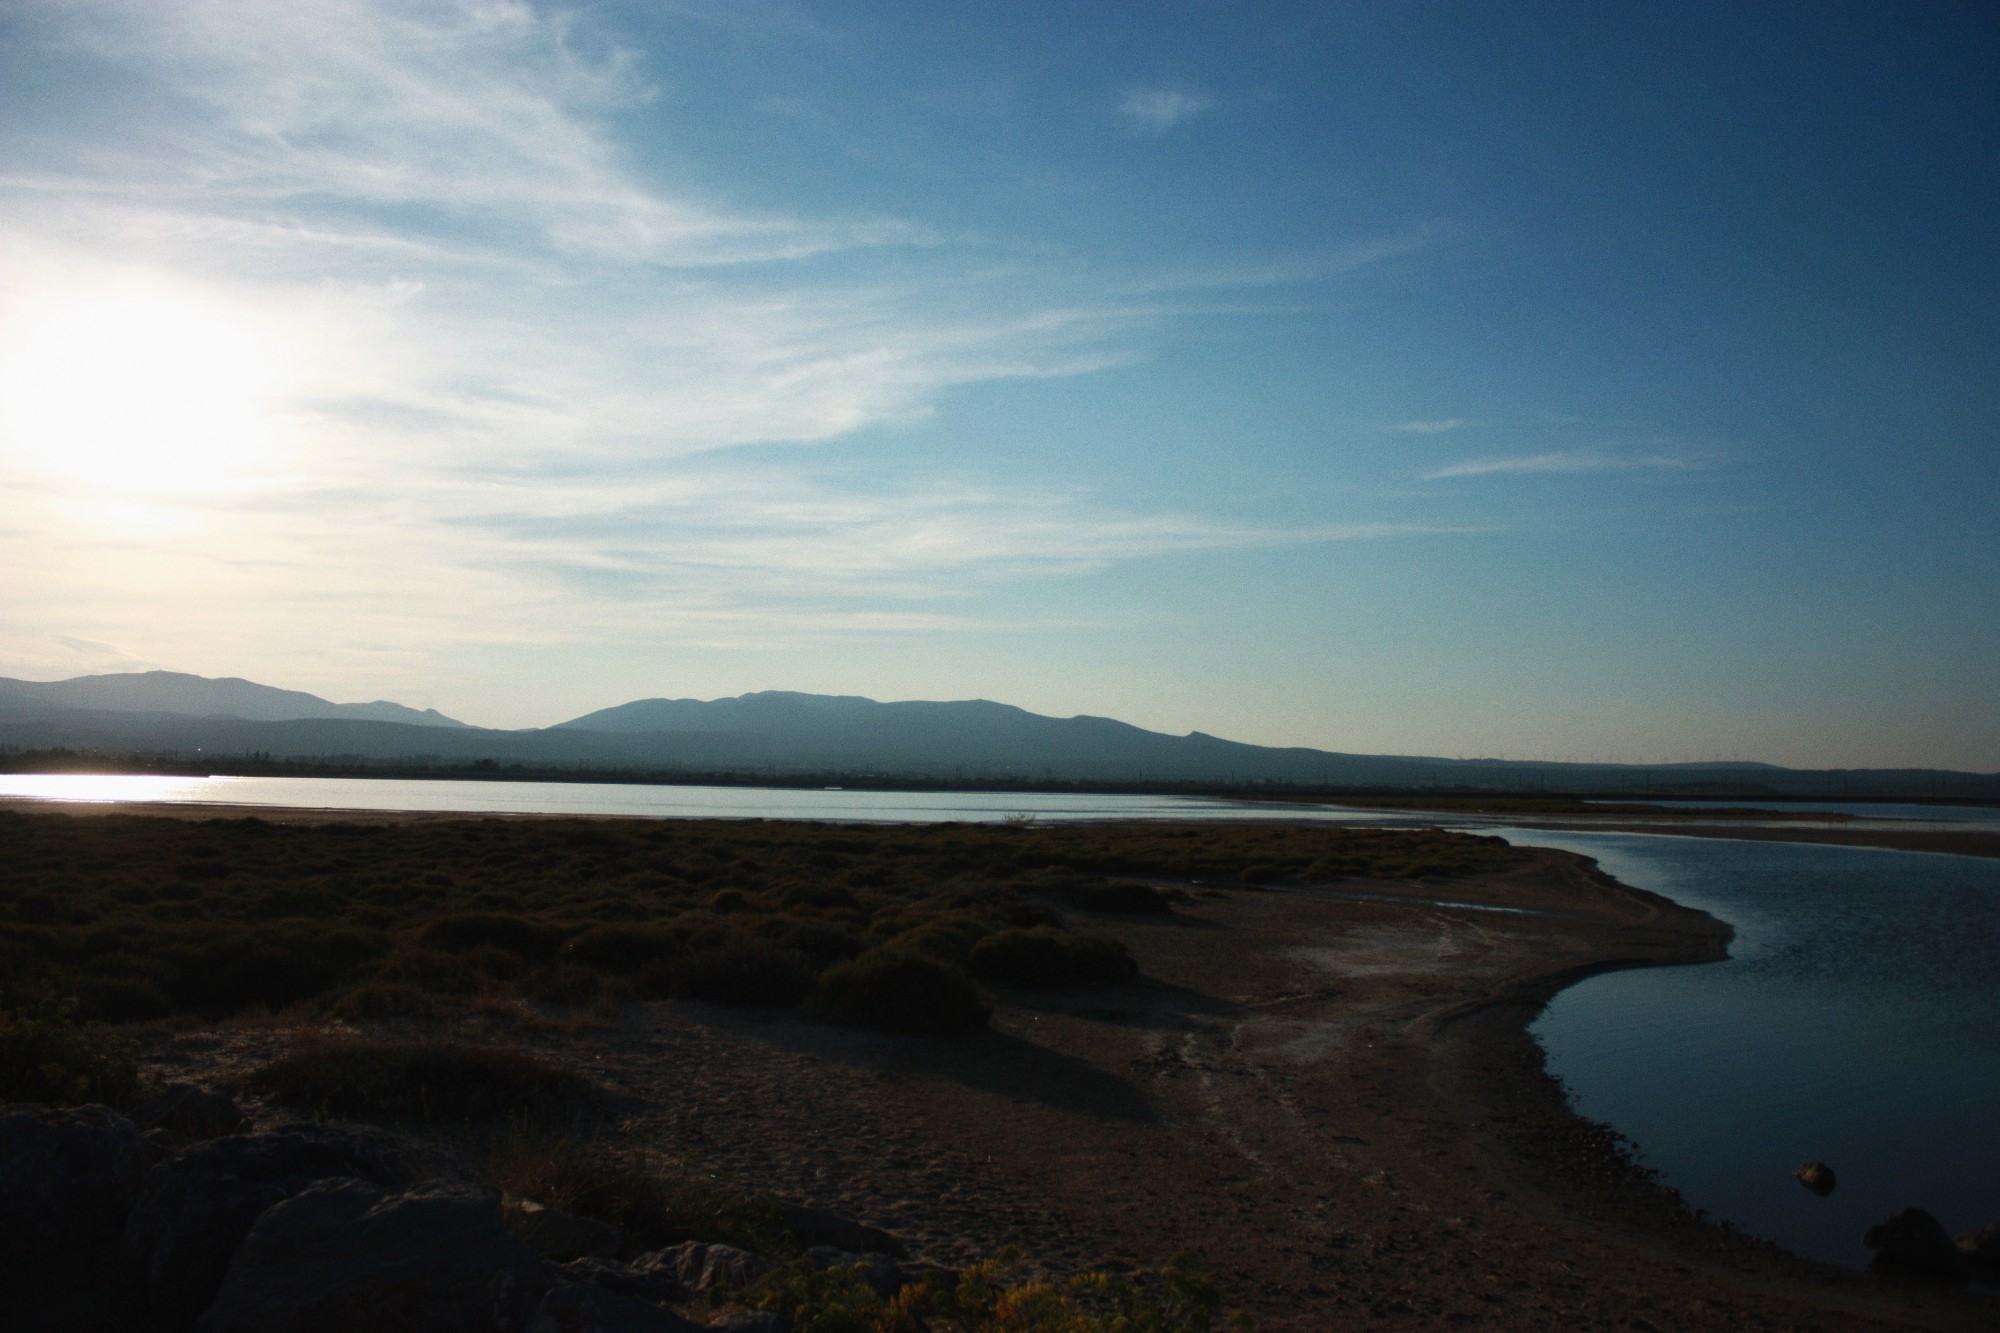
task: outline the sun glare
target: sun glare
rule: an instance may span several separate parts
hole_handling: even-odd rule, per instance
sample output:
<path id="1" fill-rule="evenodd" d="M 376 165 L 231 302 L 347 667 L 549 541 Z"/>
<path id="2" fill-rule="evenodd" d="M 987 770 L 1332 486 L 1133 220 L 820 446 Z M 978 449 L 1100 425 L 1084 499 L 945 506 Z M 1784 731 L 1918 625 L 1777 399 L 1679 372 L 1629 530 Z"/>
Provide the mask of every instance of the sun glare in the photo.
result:
<path id="1" fill-rule="evenodd" d="M 214 491 L 237 484 L 275 449 L 278 424 L 266 408 L 280 370 L 273 346 L 250 326 L 194 301 L 146 291 L 130 291 L 89 299 L 50 303 L 30 311 L 15 323 L 0 355 L 0 413 L 7 451 L 35 470 L 115 491 Z"/>

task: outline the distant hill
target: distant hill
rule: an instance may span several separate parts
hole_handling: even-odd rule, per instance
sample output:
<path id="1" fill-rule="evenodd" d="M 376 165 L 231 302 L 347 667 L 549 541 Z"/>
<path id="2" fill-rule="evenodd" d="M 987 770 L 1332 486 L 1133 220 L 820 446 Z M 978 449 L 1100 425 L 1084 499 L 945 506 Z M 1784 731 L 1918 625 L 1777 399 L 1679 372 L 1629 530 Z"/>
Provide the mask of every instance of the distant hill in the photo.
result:
<path id="1" fill-rule="evenodd" d="M 1921 770 L 1811 771 L 1751 763 L 1612 765 L 1373 755 L 1250 745 L 1195 732 L 1176 737 L 1093 715 L 1058 719 L 992 701 L 898 702 L 772 691 L 714 700 L 648 698 L 596 711 L 544 729 L 481 729 L 391 703 L 345 705 L 259 685 L 158 672 L 41 684 L 0 680 L 0 748 L 156 756 L 215 766 L 231 755 L 414 771 L 520 764 L 546 776 L 597 771 L 665 777 L 688 774 L 825 782 L 999 782 L 1024 786 L 1078 781 L 1110 785 L 1286 783 L 1325 787 L 1752 797 L 1761 795 L 2000 796 L 2000 776 Z"/>
<path id="2" fill-rule="evenodd" d="M 280 689 L 237 678 L 212 679 L 179 672 L 154 671 L 78 677 L 56 682 L 33 682 L 0 677 L 0 707 L 16 706 L 234 718 L 263 721 L 339 718 L 403 723 L 408 725 L 459 728 L 467 725 L 431 709 L 419 710 L 386 701 L 338 704 L 305 692 Z"/>

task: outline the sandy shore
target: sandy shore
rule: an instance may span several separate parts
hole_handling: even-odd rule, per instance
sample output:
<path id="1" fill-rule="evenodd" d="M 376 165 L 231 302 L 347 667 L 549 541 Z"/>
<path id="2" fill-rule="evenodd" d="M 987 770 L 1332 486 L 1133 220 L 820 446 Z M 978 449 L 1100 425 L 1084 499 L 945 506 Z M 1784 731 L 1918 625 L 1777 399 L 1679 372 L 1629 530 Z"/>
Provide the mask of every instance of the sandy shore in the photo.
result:
<path id="1" fill-rule="evenodd" d="M 1711 918 L 1608 880 L 1579 857 L 1529 848 L 1501 872 L 1450 880 L 1444 904 L 1405 883 L 1349 883 L 1337 891 L 1207 890 L 1167 920 L 1090 919 L 1128 944 L 1146 973 L 1140 985 L 1068 996 L 1001 991 L 991 1033 L 961 1042 L 901 1039 L 689 1003 L 630 1005 L 605 1029 L 551 1034 L 503 1030 L 607 1084 L 618 1112 L 613 1134 L 747 1187 L 845 1211 L 902 1235 L 924 1256 L 949 1264 L 1017 1245 L 1032 1268 L 1153 1267 L 1178 1248 L 1197 1249 L 1262 1328 L 2000 1328 L 1992 1297 L 1909 1288 L 1804 1262 L 1696 1220 L 1619 1156 L 1614 1136 L 1571 1115 L 1525 1028 L 1548 996 L 1579 976 L 1613 967 L 1700 961 L 1722 956 L 1728 929 Z M 162 1074 L 202 1079 L 263 1059 L 287 1039 L 283 1028 L 246 1026 L 168 1038 L 153 1056 Z"/>

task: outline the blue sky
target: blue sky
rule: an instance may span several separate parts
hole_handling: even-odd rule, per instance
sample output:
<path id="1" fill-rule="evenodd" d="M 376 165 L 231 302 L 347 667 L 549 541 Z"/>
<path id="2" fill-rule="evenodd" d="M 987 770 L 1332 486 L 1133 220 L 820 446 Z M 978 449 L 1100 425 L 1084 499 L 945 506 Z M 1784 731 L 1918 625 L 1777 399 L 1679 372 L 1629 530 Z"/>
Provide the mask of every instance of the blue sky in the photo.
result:
<path id="1" fill-rule="evenodd" d="M 539 725 L 626 699 L 783 688 L 901 698 L 980 697 L 1254 741 L 1372 752 L 2000 769 L 2000 152 L 2000 18 L 1989 4 L 615 4 L 0 1 L 0 673 L 40 678 L 156 666 L 428 706 L 486 725 Z"/>

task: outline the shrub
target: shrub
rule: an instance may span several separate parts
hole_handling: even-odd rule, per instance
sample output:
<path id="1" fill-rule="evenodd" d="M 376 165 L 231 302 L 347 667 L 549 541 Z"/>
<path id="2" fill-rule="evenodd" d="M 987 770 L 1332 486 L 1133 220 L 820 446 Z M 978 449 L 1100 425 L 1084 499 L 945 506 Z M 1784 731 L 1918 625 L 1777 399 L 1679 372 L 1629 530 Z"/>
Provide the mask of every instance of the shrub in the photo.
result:
<path id="1" fill-rule="evenodd" d="M 785 1239 L 780 1211 L 774 1200 L 734 1192 L 712 1182 L 672 1171 L 656 1159 L 517 1120 L 485 1144 L 477 1165 L 482 1179 L 503 1193 L 621 1227 L 638 1249 L 654 1249 L 690 1241 L 731 1244 L 769 1255 L 794 1252 Z"/>
<path id="2" fill-rule="evenodd" d="M 1073 935 L 1042 927 L 1032 929 L 1002 931 L 984 938 L 970 953 L 970 971 L 980 979 L 1033 986 L 1061 986 L 1123 983 L 1136 977 L 1138 968 L 1122 944 L 1105 936 Z"/>
<path id="3" fill-rule="evenodd" d="M 695 999 L 724 1004 L 783 1008 L 798 1002 L 814 991 L 814 979 L 795 955 L 765 943 L 744 941 L 650 965 L 637 980 L 638 993 L 649 997 Z"/>
<path id="4" fill-rule="evenodd" d="M 975 918 L 961 914 L 954 914 L 933 919 L 901 932 L 891 940 L 894 947 L 923 954 L 939 961 L 960 967 L 965 965 L 974 946 L 991 932 L 991 927 Z"/>
<path id="5" fill-rule="evenodd" d="M 1170 901 L 1152 886 L 1132 881 L 1107 881 L 1075 880 L 1056 887 L 1055 892 L 1066 903 L 1086 911 L 1123 914 L 1162 914 L 1170 911 Z"/>
<path id="6" fill-rule="evenodd" d="M 366 1119 L 434 1123 L 504 1119 L 510 1116 L 571 1114 L 589 1105 L 592 1090 L 583 1079 L 531 1053 L 514 1048 L 482 1047 L 430 1041 L 380 1042 L 352 1038 L 318 1037 L 299 1041 L 289 1053 L 250 1073 L 247 1082 L 285 1106 L 312 1114 L 331 1114 Z"/>
<path id="7" fill-rule="evenodd" d="M 173 1002 L 155 981 L 141 977 L 120 977 L 91 975 L 80 978 L 77 985 L 77 1000 L 80 1014 L 87 1019 L 116 1023 L 141 1022 L 167 1016 L 174 1012 Z"/>
<path id="8" fill-rule="evenodd" d="M 656 962 L 676 957 L 685 950 L 680 933 L 654 925 L 622 923 L 596 927 L 573 938 L 562 949 L 564 958 L 580 965 L 619 975 L 631 975 Z"/>
<path id="9" fill-rule="evenodd" d="M 38 1102 L 53 1105 L 100 1103 L 126 1108 L 138 1102 L 142 1091 L 135 1046 L 94 1025 L 75 1022 L 76 1003 L 70 1000 L 45 1000 L 33 1006 L 0 1011 L 0 1101 Z"/>
<path id="10" fill-rule="evenodd" d="M 827 969 L 819 980 L 819 997 L 827 1012 L 839 1022 L 897 1033 L 920 1035 L 945 1035 L 983 1027 L 990 1013 L 973 984 L 958 970 L 933 959 L 901 949 L 877 947 L 848 962 Z"/>
<path id="11" fill-rule="evenodd" d="M 419 987 L 399 982 L 371 982 L 359 986 L 340 996 L 326 1007 L 326 1016 L 351 1021 L 377 1021 L 387 1019 L 421 1018 L 431 1016 L 436 1008 L 428 995 Z"/>
<path id="12" fill-rule="evenodd" d="M 816 974 L 835 963 L 844 962 L 858 956 L 866 947 L 863 941 L 851 932 L 838 927 L 818 922 L 807 921 L 787 924 L 772 937 L 775 944 L 799 956 L 806 967 Z"/>
<path id="13" fill-rule="evenodd" d="M 468 952 L 483 948 L 497 949 L 531 961 L 545 959 L 553 954 L 562 937 L 559 930 L 514 914 L 496 913 L 462 913 L 433 920 L 418 933 L 417 941 L 422 947 L 448 953 Z"/>
<path id="14" fill-rule="evenodd" d="M 824 909 L 852 909 L 858 906 L 857 900 L 849 890 L 837 885 L 815 884 L 811 885 L 795 885 L 786 889 L 780 897 L 780 904 L 788 908 L 810 907 Z"/>

